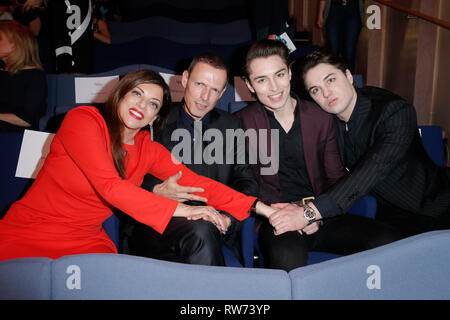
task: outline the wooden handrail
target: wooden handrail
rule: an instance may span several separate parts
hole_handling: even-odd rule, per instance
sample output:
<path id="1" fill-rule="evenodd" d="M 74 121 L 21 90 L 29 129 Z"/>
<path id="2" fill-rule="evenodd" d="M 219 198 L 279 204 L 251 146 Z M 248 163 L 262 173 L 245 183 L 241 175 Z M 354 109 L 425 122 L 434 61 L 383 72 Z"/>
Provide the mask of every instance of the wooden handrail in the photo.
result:
<path id="1" fill-rule="evenodd" d="M 391 2 L 393 1 L 381 0 L 371 0 L 393 8 L 407 13 L 418 17 L 422 19 L 438 25 L 447 29 L 450 29 L 450 22 L 445 21 L 422 13 L 418 11 L 410 9 L 401 5 Z"/>

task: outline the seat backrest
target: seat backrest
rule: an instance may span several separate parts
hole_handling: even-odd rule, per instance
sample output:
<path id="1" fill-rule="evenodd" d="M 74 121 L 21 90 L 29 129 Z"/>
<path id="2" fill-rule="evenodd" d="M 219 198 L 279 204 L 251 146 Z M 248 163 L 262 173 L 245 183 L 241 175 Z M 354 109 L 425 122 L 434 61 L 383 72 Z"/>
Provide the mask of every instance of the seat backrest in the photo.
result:
<path id="1" fill-rule="evenodd" d="M 425 233 L 397 241 L 380 247 L 355 254 L 292 270 L 289 274 L 292 281 L 293 299 L 382 299 L 450 299 L 450 288 L 448 284 L 450 280 L 450 251 L 448 247 L 450 240 L 450 230 L 444 230 Z"/>
<path id="2" fill-rule="evenodd" d="M 146 37 L 158 37 L 183 44 L 211 44 L 228 45 L 252 41 L 249 19 L 241 19 L 222 24 L 202 22 L 187 23 L 173 19 L 169 17 L 155 16 L 146 18 L 130 22 L 109 22 L 108 25 L 111 35 L 111 40 L 112 44 L 125 43 L 138 39 Z"/>
<path id="3" fill-rule="evenodd" d="M 4 133 L 0 133 L 0 147 L 3 151 L 2 160 L 2 164 L 0 167 L 0 211 L 1 209 L 0 218 L 4 215 L 11 204 L 24 194 L 33 181 L 33 179 L 21 178 L 15 177 L 16 170 L 23 137 L 23 132 L 6 132 Z"/>
<path id="4" fill-rule="evenodd" d="M 118 217 L 114 214 L 113 215 L 104 221 L 102 225 L 104 230 L 113 242 L 115 245 L 118 251 L 119 251 L 120 247 L 120 221 Z"/>
<path id="5" fill-rule="evenodd" d="M 428 155 L 437 165 L 441 166 L 445 166 L 444 146 L 443 141 L 442 130 L 440 126 L 434 125 L 427 126 L 419 126 L 419 132 L 421 136 L 424 147 Z"/>
<path id="6" fill-rule="evenodd" d="M 233 101 L 228 104 L 228 112 L 233 114 L 234 113 L 242 109 L 248 105 L 248 102 L 244 101 Z"/>
<path id="7" fill-rule="evenodd" d="M 52 260 L 48 258 L 19 258 L 0 262 L 0 300 L 46 300 L 51 298 L 51 266 Z"/>
<path id="8" fill-rule="evenodd" d="M 291 289 L 289 275 L 281 270 L 266 270 L 226 267 L 216 267 L 176 263 L 140 257 L 117 254 L 88 254 L 84 255 L 73 255 L 62 257 L 54 261 L 52 267 L 52 289 L 53 299 L 139 299 L 204 300 L 216 299 L 221 300 L 264 300 L 291 299 Z"/>
<path id="9" fill-rule="evenodd" d="M 368 195 L 363 197 L 353 204 L 353 206 L 349 209 L 349 213 L 359 215 L 370 218 L 375 218 L 377 209 L 377 204 L 376 199 L 372 196 Z"/>
<path id="10" fill-rule="evenodd" d="M 358 74 L 354 74 L 353 77 L 354 82 L 356 86 L 356 87 L 361 88 L 363 87 L 363 82 L 362 75 Z"/>

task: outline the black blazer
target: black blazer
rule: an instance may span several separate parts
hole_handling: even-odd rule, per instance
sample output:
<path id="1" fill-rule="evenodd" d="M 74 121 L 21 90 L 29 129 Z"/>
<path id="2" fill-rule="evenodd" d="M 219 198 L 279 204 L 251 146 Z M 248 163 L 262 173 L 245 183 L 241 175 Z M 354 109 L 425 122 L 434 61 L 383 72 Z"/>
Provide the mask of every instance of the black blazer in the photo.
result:
<path id="1" fill-rule="evenodd" d="M 450 168 L 439 167 L 428 157 L 419 134 L 415 109 L 411 104 L 387 90 L 371 87 L 365 87 L 357 91 L 358 96 L 355 109 L 358 113 L 355 150 L 357 162 L 352 170 L 326 192 L 338 205 L 345 213 L 356 200 L 367 194 L 372 194 L 381 202 L 413 213 L 436 217 L 449 213 L 450 203 Z M 344 162 L 344 129 L 338 127 L 338 143 L 341 157 Z"/>

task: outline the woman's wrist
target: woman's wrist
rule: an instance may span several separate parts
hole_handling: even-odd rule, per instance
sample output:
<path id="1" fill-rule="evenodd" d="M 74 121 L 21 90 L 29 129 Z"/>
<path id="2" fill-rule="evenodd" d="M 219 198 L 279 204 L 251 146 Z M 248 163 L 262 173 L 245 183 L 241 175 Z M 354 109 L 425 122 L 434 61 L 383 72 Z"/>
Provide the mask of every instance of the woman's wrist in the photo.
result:
<path id="1" fill-rule="evenodd" d="M 267 218 L 269 218 L 271 214 L 277 211 L 277 209 L 271 207 L 263 203 L 262 201 L 258 200 L 257 201 L 255 206 L 256 210 L 256 213 L 263 216 Z"/>

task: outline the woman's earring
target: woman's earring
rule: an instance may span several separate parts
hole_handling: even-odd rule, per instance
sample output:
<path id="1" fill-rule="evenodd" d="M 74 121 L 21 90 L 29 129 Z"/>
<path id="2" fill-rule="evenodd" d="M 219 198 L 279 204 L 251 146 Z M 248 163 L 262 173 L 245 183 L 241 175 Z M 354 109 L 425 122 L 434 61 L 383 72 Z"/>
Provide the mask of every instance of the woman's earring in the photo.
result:
<path id="1" fill-rule="evenodd" d="M 159 119 L 159 115 L 155 115 L 157 116 L 149 123 L 151 138 L 152 142 L 153 140 L 153 129 L 152 124 Z"/>
<path id="2" fill-rule="evenodd" d="M 153 130 L 152 123 L 150 123 L 149 126 L 151 138 L 152 142 L 153 140 Z"/>

